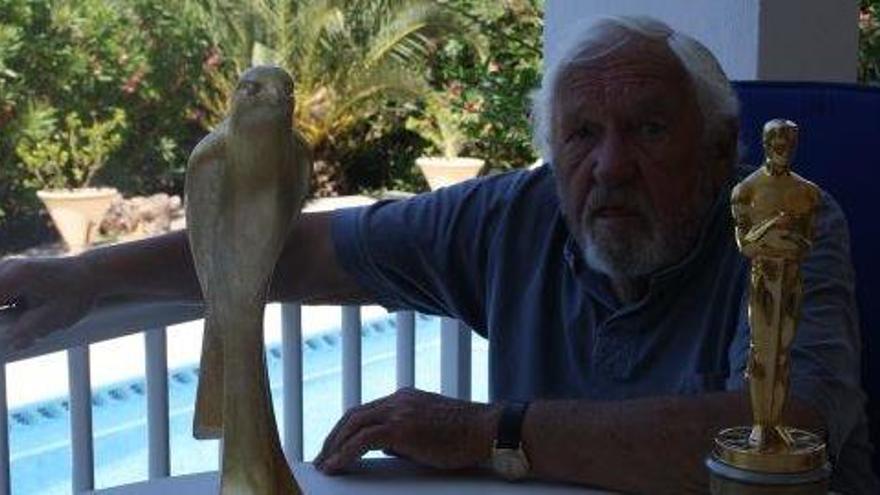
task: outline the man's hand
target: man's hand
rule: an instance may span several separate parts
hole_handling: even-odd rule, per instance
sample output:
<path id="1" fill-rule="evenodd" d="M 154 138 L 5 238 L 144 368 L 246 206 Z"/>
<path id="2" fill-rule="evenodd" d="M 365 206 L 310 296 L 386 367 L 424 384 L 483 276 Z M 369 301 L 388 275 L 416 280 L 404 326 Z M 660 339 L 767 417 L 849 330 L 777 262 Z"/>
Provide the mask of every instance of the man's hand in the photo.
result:
<path id="1" fill-rule="evenodd" d="M 413 389 L 402 389 L 391 395 L 349 410 L 337 424 L 326 439 L 321 452 L 313 463 L 324 473 L 333 474 L 341 471 L 368 451 L 382 449 L 432 467 L 451 469 L 473 466 L 489 458 L 501 410 L 499 406 L 462 401 Z"/>
<path id="2" fill-rule="evenodd" d="M 5 353 L 20 350 L 29 346 L 35 341 L 55 331 L 72 325 L 84 316 L 94 305 L 95 297 L 90 287 L 88 270 L 80 257 L 62 258 L 10 258 L 0 260 L 0 314 L 11 313 L 14 319 L 12 326 L 0 335 L 0 352 Z"/>

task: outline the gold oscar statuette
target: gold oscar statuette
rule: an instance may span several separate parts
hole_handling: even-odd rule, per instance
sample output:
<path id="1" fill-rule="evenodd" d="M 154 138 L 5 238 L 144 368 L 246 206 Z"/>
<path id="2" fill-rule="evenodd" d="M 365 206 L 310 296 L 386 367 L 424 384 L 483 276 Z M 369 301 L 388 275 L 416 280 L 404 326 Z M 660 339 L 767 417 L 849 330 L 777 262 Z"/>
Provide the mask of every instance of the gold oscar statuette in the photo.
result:
<path id="1" fill-rule="evenodd" d="M 830 472 L 824 441 L 816 434 L 782 424 L 782 414 L 789 392 L 790 351 L 799 318 L 802 296 L 801 263 L 810 250 L 813 240 L 814 222 L 821 192 L 817 186 L 792 172 L 791 160 L 797 146 L 798 126 L 789 120 L 776 119 L 766 123 L 763 130 L 763 143 L 766 157 L 763 165 L 734 188 L 731 197 L 736 239 L 740 251 L 750 262 L 748 313 L 750 344 L 746 373 L 753 419 L 753 425 L 728 428 L 716 434 L 713 454 L 707 459 L 713 494 L 800 494 L 827 493 L 827 482 Z"/>

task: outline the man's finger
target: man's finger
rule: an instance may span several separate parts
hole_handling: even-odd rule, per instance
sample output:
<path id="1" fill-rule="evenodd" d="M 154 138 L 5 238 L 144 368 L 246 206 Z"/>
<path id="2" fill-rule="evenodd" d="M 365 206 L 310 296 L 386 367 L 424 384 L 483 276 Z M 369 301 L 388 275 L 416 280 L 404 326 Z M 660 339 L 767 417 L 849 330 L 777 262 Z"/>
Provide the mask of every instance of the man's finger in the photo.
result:
<path id="1" fill-rule="evenodd" d="M 330 455 L 318 468 L 327 474 L 333 474 L 337 473 L 358 459 L 370 450 L 376 450 L 384 448 L 391 448 L 391 429 L 386 425 L 373 425 L 359 431 L 351 437 L 339 447 L 338 451 Z"/>
<path id="2" fill-rule="evenodd" d="M 344 430 L 353 420 L 353 418 L 358 418 L 374 410 L 383 406 L 385 402 L 383 398 L 349 409 L 337 423 L 325 439 L 320 453 L 316 457 L 314 461 L 316 465 L 323 461 L 328 453 L 334 449 L 335 445 L 343 441 L 345 437 L 340 437 Z M 357 425 L 363 426 L 367 424 L 362 419 L 355 419 Z M 371 414 L 367 417 L 374 418 L 375 416 Z"/>
<path id="3" fill-rule="evenodd" d="M 338 435 L 339 430 L 347 423 L 351 415 L 355 414 L 359 407 L 352 408 L 346 411 L 343 415 L 337 422 L 325 438 L 320 452 L 315 458 L 313 462 L 315 465 L 319 465 L 323 461 L 325 454 L 329 449 L 330 445 L 334 443 L 335 439 Z"/>
<path id="4" fill-rule="evenodd" d="M 383 423 L 390 413 L 389 409 L 383 405 L 355 410 L 345 418 L 337 424 L 333 437 L 326 440 L 321 452 L 315 459 L 315 464 L 319 465 L 325 461 L 328 457 L 338 452 L 341 446 L 360 431 Z"/>
<path id="5" fill-rule="evenodd" d="M 0 333 L 0 347 L 2 347 L 4 354 L 11 352 L 20 350 L 32 344 L 34 340 L 49 333 L 52 329 L 46 327 L 46 323 L 53 315 L 53 307 L 45 305 L 22 313 L 7 331 Z"/>

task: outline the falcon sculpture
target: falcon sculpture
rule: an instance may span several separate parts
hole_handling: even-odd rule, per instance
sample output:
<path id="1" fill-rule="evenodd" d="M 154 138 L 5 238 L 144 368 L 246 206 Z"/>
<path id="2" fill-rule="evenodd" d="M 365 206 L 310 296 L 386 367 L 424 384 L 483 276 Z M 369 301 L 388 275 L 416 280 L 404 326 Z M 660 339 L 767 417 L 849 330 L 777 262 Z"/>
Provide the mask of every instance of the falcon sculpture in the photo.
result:
<path id="1" fill-rule="evenodd" d="M 224 495 L 287 495 L 300 493 L 280 446 L 267 376 L 263 338 L 263 319 L 271 275 L 307 194 L 311 164 L 304 140 L 293 130 L 293 79 L 282 68 L 262 65 L 243 72 L 233 95 L 230 115 L 195 147 L 189 159 L 185 188 L 188 234 L 196 271 L 205 303 L 205 325 L 194 424 L 195 438 L 221 438 L 220 494 Z"/>

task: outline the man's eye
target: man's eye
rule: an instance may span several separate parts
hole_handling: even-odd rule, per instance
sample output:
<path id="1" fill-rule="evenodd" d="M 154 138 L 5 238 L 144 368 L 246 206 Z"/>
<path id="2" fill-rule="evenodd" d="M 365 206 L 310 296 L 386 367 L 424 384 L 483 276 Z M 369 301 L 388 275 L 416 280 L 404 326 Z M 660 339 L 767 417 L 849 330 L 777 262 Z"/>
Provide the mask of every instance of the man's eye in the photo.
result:
<path id="1" fill-rule="evenodd" d="M 566 140 L 566 143 L 569 143 L 575 139 L 585 141 L 591 140 L 597 137 L 598 132 L 592 124 L 587 124 L 582 126 L 570 134 Z"/>
<path id="2" fill-rule="evenodd" d="M 655 121 L 648 121 L 640 124 L 638 129 L 640 134 L 644 137 L 649 138 L 657 138 L 663 136 L 666 132 L 668 128 L 664 123 Z"/>

